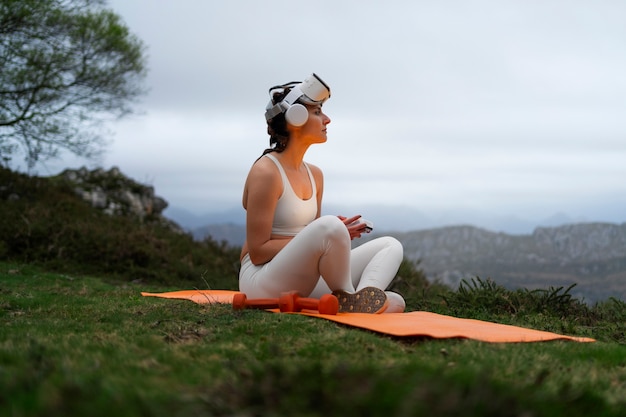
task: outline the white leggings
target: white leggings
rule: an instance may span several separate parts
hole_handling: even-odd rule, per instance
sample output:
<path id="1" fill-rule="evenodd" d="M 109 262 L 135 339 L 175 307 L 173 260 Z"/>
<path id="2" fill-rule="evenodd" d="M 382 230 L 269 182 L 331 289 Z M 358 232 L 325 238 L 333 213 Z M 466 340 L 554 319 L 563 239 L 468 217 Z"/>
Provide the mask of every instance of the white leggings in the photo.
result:
<path id="1" fill-rule="evenodd" d="M 282 292 L 295 290 L 304 295 L 318 298 L 337 289 L 352 292 L 371 286 L 385 290 L 394 278 L 403 259 L 403 248 L 399 241 L 391 237 L 381 237 L 370 241 L 352 250 L 350 237 L 346 226 L 338 217 L 327 215 L 319 218 L 309 224 L 300 232 L 270 261 L 262 265 L 253 265 L 248 254 L 242 259 L 239 277 L 239 287 L 249 298 L 269 298 L 278 297 Z M 399 294 L 387 292 L 389 303 L 386 312 L 402 312 L 406 304 Z"/>

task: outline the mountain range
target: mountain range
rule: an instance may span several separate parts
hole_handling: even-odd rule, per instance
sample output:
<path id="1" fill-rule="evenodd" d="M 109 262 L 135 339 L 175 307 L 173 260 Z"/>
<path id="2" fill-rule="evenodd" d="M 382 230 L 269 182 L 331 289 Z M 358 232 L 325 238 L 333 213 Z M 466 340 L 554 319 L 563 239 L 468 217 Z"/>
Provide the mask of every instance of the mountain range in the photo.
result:
<path id="1" fill-rule="evenodd" d="M 347 217 L 358 214 L 374 222 L 376 229 L 382 231 L 398 231 L 421 230 L 461 224 L 470 224 L 484 229 L 514 234 L 524 234 L 531 233 L 535 227 L 542 226 L 552 227 L 566 224 L 588 222 L 584 217 L 572 217 L 563 213 L 555 213 L 547 217 L 533 218 L 523 218 L 509 214 L 467 210 L 457 211 L 451 210 L 447 211 L 425 212 L 410 206 L 404 206 L 372 205 L 360 207 L 357 214 L 351 206 L 324 205 L 323 212 L 327 214 L 341 214 Z M 192 230 L 209 225 L 228 224 L 241 225 L 245 224 L 245 212 L 241 205 L 217 211 L 213 211 L 202 214 L 197 214 L 179 207 L 168 207 L 163 214 L 188 230 Z"/>
<path id="2" fill-rule="evenodd" d="M 508 288 L 542 289 L 575 286 L 570 293 L 589 302 L 601 301 L 610 297 L 626 300 L 626 224 L 594 223 L 580 223 L 553 227 L 538 227 L 529 235 L 512 235 L 500 232 L 493 232 L 472 226 L 456 226 L 392 234 L 403 243 L 406 258 L 421 262 L 420 266 L 431 280 L 438 280 L 453 287 L 457 286 L 461 280 L 476 277 L 490 279 Z"/>

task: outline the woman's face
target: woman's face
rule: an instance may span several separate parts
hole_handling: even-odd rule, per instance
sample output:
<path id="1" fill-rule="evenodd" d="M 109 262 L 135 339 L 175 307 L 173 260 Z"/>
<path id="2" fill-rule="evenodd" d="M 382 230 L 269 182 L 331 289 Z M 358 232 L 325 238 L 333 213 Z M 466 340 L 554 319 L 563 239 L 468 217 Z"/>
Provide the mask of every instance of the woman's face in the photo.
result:
<path id="1" fill-rule="evenodd" d="M 307 122 L 300 128 L 300 135 L 303 136 L 309 137 L 312 143 L 322 143 L 327 141 L 327 126 L 331 120 L 327 115 L 323 113 L 321 105 L 306 105 L 309 115 Z"/>

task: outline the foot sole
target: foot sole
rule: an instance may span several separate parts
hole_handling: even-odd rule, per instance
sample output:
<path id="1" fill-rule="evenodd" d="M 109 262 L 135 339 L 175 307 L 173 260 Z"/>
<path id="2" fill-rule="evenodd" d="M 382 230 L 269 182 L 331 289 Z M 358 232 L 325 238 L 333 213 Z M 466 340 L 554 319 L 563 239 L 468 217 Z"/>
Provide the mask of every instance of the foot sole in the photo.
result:
<path id="1" fill-rule="evenodd" d="M 367 287 L 354 293 L 350 293 L 341 290 L 332 292 L 339 302 L 339 312 L 347 312 L 378 314 L 382 313 L 387 307 L 387 297 L 384 291 L 374 287 Z"/>

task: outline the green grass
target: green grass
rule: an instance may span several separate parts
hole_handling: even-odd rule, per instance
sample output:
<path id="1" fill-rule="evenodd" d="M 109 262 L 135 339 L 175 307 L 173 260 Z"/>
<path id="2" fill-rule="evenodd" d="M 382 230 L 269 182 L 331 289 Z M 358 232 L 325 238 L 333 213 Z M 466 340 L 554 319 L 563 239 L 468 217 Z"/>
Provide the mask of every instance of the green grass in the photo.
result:
<path id="1" fill-rule="evenodd" d="M 625 313 L 618 301 L 587 310 L 585 323 L 568 325 L 575 334 L 599 338 L 597 343 L 554 342 L 523 344 L 490 344 L 464 340 L 397 339 L 339 325 L 328 321 L 299 316 L 252 311 L 235 312 L 227 306 L 202 306 L 186 301 L 141 297 L 140 291 L 165 291 L 182 288 L 149 283 L 139 284 L 74 274 L 50 273 L 34 266 L 0 262 L 0 416 L 222 416 L 290 415 L 313 416 L 357 415 L 410 416 L 620 416 L 626 408 L 626 346 L 623 342 L 624 324 L 614 320 Z M 537 328 L 559 328 L 560 313 L 537 309 L 509 314 L 495 304 L 483 300 L 481 305 L 468 306 L 463 303 L 491 292 L 493 298 L 512 295 L 499 293 L 499 287 L 476 283 L 453 296 L 410 299 L 409 308 L 425 307 L 442 312 L 464 311 L 466 316 L 481 315 L 486 319 L 509 317 L 509 321 Z M 195 287 L 205 287 L 200 278 Z"/>

